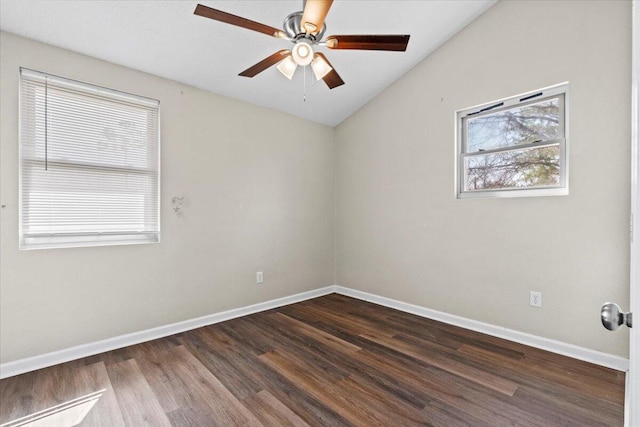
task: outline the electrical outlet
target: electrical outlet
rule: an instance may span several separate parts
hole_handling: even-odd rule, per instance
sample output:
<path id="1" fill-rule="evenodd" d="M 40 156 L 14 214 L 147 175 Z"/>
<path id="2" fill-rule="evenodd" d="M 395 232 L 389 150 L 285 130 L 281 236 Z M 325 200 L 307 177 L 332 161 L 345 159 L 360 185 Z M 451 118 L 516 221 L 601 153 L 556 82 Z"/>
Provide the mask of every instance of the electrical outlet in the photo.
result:
<path id="1" fill-rule="evenodd" d="M 542 307 L 542 293 L 537 291 L 530 291 L 530 301 L 529 299 L 530 306 L 537 307 Z"/>
<path id="2" fill-rule="evenodd" d="M 264 281 L 263 273 L 264 272 L 260 271 L 256 273 L 256 283 L 259 284 L 263 283 Z"/>

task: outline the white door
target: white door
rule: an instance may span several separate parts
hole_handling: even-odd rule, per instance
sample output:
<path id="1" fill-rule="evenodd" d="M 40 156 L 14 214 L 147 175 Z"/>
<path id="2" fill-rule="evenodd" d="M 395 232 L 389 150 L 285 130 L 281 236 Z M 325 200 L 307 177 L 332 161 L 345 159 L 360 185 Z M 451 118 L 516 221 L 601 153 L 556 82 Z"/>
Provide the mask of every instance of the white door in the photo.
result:
<path id="1" fill-rule="evenodd" d="M 632 198 L 632 224 L 630 292 L 630 310 L 636 317 L 634 326 L 630 331 L 630 358 L 627 388 L 625 419 L 626 427 L 640 427 L 640 277 L 640 1 L 633 0 L 632 64 Z"/>

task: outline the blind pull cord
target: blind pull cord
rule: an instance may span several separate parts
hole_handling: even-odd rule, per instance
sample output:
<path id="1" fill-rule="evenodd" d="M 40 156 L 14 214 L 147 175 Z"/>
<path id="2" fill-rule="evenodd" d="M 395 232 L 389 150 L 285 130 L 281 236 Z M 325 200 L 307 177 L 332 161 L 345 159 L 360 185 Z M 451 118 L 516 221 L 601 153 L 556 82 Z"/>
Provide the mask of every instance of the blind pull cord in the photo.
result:
<path id="1" fill-rule="evenodd" d="M 45 77 L 45 133 L 45 171 L 49 170 L 48 169 L 48 77 Z"/>

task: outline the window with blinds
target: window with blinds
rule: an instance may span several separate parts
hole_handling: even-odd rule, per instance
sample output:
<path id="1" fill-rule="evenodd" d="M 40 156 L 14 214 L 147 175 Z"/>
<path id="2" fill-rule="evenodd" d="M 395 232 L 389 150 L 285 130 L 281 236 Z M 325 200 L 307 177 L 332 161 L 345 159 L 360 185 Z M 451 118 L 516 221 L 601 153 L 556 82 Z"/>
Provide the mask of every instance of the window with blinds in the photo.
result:
<path id="1" fill-rule="evenodd" d="M 153 100 L 22 68 L 21 72 L 20 103 L 20 249 L 150 243 L 159 242 L 159 101 Z"/>

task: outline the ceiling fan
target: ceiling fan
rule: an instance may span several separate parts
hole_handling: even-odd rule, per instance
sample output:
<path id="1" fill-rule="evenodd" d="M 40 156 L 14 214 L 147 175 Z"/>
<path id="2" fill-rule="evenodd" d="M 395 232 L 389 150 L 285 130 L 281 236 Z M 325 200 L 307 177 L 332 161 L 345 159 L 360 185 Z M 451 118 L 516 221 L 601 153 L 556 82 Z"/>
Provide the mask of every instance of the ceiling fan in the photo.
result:
<path id="1" fill-rule="evenodd" d="M 195 9 L 194 14 L 222 22 L 262 33 L 274 37 L 291 41 L 295 45 L 290 49 L 280 50 L 245 70 L 238 75 L 246 77 L 253 77 L 270 67 L 277 64 L 278 70 L 290 80 L 299 66 L 305 67 L 310 65 L 317 80 L 322 79 L 330 89 L 343 85 L 344 82 L 323 53 L 314 51 L 314 47 L 325 46 L 330 49 L 372 50 L 393 51 L 406 51 L 410 35 L 332 35 L 322 40 L 326 30 L 325 19 L 334 0 L 303 0 L 303 11 L 292 13 L 285 18 L 282 30 L 199 4 Z"/>

